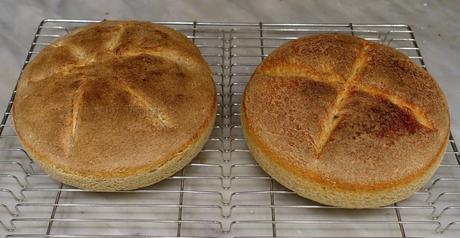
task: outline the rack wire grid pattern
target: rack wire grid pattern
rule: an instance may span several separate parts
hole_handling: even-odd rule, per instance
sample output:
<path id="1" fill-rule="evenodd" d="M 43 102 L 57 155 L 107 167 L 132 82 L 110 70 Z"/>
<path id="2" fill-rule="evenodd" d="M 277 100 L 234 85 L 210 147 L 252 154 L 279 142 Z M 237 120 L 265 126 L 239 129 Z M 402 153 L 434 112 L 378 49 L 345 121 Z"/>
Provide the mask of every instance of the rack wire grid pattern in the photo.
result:
<path id="1" fill-rule="evenodd" d="M 450 136 L 450 142 L 441 166 L 430 182 L 421 190 L 407 200 L 382 208 L 355 210 L 328 207 L 299 197 L 267 176 L 252 159 L 241 131 L 240 116 L 240 103 L 243 90 L 256 66 L 275 48 L 286 41 L 310 34 L 332 32 L 355 35 L 371 41 L 377 41 L 397 48 L 425 68 L 425 64 L 410 26 L 403 24 L 285 24 L 237 23 L 170 22 L 160 22 L 185 34 L 197 45 L 212 68 L 219 100 L 217 118 L 213 132 L 205 147 L 193 162 L 174 176 L 158 184 L 138 190 L 108 193 L 96 193 L 71 187 L 58 183 L 41 171 L 22 148 L 16 136 L 11 120 L 11 109 L 14 99 L 14 90 L 0 125 L 0 237 L 7 237 L 179 237 L 394 237 L 460 237 L 460 158 L 454 139 Z M 98 20 L 45 19 L 39 24 L 23 67 L 42 49 L 57 38 L 81 26 Z"/>

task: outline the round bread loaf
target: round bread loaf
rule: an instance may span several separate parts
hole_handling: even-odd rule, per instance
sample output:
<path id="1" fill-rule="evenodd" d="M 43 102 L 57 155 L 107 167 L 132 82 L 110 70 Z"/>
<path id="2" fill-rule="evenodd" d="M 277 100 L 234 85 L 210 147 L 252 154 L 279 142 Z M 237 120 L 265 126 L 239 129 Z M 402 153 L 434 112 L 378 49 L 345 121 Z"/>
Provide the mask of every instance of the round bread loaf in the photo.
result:
<path id="1" fill-rule="evenodd" d="M 19 82 L 13 109 L 13 116 L 16 132 L 24 148 L 33 160 L 52 177 L 64 183 L 84 189 L 99 191 L 129 190 L 150 185 L 170 176 L 185 166 L 194 158 L 204 145 L 213 128 L 216 110 L 216 92 L 210 69 L 197 48 L 184 35 L 166 27 L 146 22 L 126 21 L 105 21 L 83 27 L 57 40 L 42 50 L 27 66 Z"/>
<path id="2" fill-rule="evenodd" d="M 446 99 L 435 80 L 425 71 L 403 54 L 387 46 L 369 42 L 354 36 L 326 34 L 307 37 L 288 42 L 274 51 L 259 65 L 245 89 L 241 110 L 242 125 L 250 149 L 255 159 L 266 172 L 283 185 L 302 196 L 324 204 L 347 208 L 367 208 L 388 205 L 407 198 L 421 187 L 433 174 L 439 165 L 448 142 L 450 121 Z"/>

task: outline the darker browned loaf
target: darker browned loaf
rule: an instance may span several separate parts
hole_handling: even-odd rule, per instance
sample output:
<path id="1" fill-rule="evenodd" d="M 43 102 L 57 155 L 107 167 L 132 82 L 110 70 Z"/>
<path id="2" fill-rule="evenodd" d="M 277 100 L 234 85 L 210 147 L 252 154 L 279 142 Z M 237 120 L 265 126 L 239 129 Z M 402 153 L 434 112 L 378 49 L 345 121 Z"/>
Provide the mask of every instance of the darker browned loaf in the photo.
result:
<path id="1" fill-rule="evenodd" d="M 286 43 L 270 54 L 255 71 L 245 90 L 241 111 L 243 127 L 252 154 L 264 170 L 282 184 L 302 196 L 324 204 L 348 208 L 363 208 L 383 206 L 397 202 L 408 197 L 423 186 L 433 174 L 439 165 L 448 142 L 449 130 L 449 114 L 446 99 L 435 80 L 424 70 L 403 54 L 390 47 L 345 35 L 324 34 L 306 37 Z"/>

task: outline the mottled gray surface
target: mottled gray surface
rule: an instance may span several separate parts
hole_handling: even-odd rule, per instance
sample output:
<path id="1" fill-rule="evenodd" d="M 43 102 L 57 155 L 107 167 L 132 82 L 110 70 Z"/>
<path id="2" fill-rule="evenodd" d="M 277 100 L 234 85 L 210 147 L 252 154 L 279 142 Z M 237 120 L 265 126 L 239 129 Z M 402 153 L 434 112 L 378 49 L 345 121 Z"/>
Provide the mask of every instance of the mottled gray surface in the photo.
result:
<path id="1" fill-rule="evenodd" d="M 457 14 L 460 10 L 460 2 L 456 0 L 430 1 L 356 1 L 286 1 L 280 0 L 260 1 L 234 1 L 230 0 L 208 1 L 97 1 L 45 1 L 24 1 L 8 0 L 0 2 L 0 60 L 0 109 L 2 113 L 18 75 L 37 24 L 44 18 L 143 19 L 141 20 L 164 21 L 194 20 L 201 21 L 237 21 L 284 23 L 293 22 L 305 23 L 310 22 L 318 23 L 337 22 L 370 23 L 407 23 L 413 26 L 428 68 L 438 81 L 448 97 L 450 105 L 452 120 L 453 135 L 460 136 L 459 122 L 460 118 L 459 109 L 460 81 L 458 77 L 460 73 L 460 49 L 459 38 L 460 34 L 459 19 Z"/>

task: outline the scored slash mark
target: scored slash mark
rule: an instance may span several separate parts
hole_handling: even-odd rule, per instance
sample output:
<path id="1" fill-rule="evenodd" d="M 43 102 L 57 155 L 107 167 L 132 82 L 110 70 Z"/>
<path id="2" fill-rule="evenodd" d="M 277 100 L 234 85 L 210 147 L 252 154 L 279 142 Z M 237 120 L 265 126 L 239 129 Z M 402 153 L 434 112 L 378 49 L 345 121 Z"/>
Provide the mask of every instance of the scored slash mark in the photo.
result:
<path id="1" fill-rule="evenodd" d="M 78 118 L 80 113 L 79 113 L 81 109 L 81 101 L 84 93 L 85 81 L 82 81 L 78 87 L 75 91 L 72 98 L 72 113 L 71 130 L 69 142 L 69 146 L 67 148 L 67 155 L 71 156 L 70 155 L 72 152 L 73 148 L 75 144 L 76 136 L 76 132 L 78 125 Z"/>
<path id="2" fill-rule="evenodd" d="M 167 128 L 172 128 L 173 126 L 172 122 L 160 111 L 156 109 L 157 107 L 148 101 L 137 92 L 133 89 L 125 82 L 121 80 L 107 80 L 112 86 L 124 91 L 134 99 L 133 101 L 139 106 L 152 114 L 153 114 L 153 118 L 158 120 L 161 124 L 163 126 Z M 69 157 L 72 152 L 76 139 L 78 126 L 79 117 L 82 106 L 83 96 L 84 95 L 87 82 L 87 80 L 83 80 L 75 91 L 73 95 L 72 102 L 72 119 L 71 123 L 70 132 L 69 144 L 67 148 L 67 153 Z"/>
<path id="3" fill-rule="evenodd" d="M 370 86 L 365 86 L 358 83 L 369 60 L 369 59 L 367 54 L 371 45 L 366 44 L 362 49 L 352 68 L 350 77 L 346 80 L 342 90 L 338 95 L 336 100 L 326 117 L 325 123 L 322 128 L 320 134 L 319 139 L 314 143 L 316 152 L 316 158 L 319 159 L 322 151 L 329 141 L 332 134 L 335 130 L 340 121 L 339 111 L 344 107 L 346 98 L 349 97 L 350 93 L 355 90 L 364 92 L 370 95 L 382 97 L 398 107 L 409 110 L 416 120 L 423 126 L 429 129 L 433 129 L 433 124 L 427 117 L 421 108 L 396 95 L 392 95 L 388 93 L 384 92 L 384 90 Z"/>
<path id="4" fill-rule="evenodd" d="M 334 104 L 326 117 L 325 124 L 324 123 L 320 133 L 319 140 L 315 144 L 316 154 L 318 160 L 324 147 L 329 140 L 332 133 L 335 129 L 340 121 L 338 114 L 340 110 L 344 105 L 345 98 L 347 98 L 354 87 L 360 76 L 368 60 L 367 53 L 369 46 L 365 45 L 359 54 L 351 70 L 351 74 L 347 80 L 346 80 L 342 90 L 338 95 Z"/>
<path id="5" fill-rule="evenodd" d="M 122 80 L 116 80 L 117 83 L 122 87 L 119 87 L 133 97 L 138 104 L 140 106 L 148 111 L 153 113 L 154 117 L 154 118 L 158 119 L 163 126 L 167 128 L 172 128 L 173 126 L 171 120 L 168 119 L 161 111 L 156 109 L 157 107 L 148 101 L 132 88 L 125 82 Z"/>
<path id="6" fill-rule="evenodd" d="M 383 89 L 373 86 L 360 84 L 363 72 L 369 61 L 368 53 L 373 44 L 364 43 L 352 67 L 351 74 L 342 85 L 337 85 L 338 80 L 329 80 L 325 81 L 322 77 L 311 77 L 308 75 L 303 74 L 299 75 L 293 74 L 280 74 L 280 72 L 269 72 L 261 74 L 267 77 L 292 77 L 307 78 L 312 81 L 326 83 L 335 87 L 339 86 L 340 90 L 333 105 L 325 117 L 325 123 L 322 125 L 319 137 L 318 139 L 310 138 L 310 140 L 315 150 L 317 159 L 319 159 L 321 153 L 341 120 L 340 115 L 340 110 L 345 106 L 347 99 L 353 91 L 363 92 L 370 95 L 382 98 L 400 108 L 410 112 L 417 122 L 424 127 L 432 130 L 434 127 L 433 122 L 429 119 L 424 111 L 420 107 L 401 97 L 387 92 Z"/>

